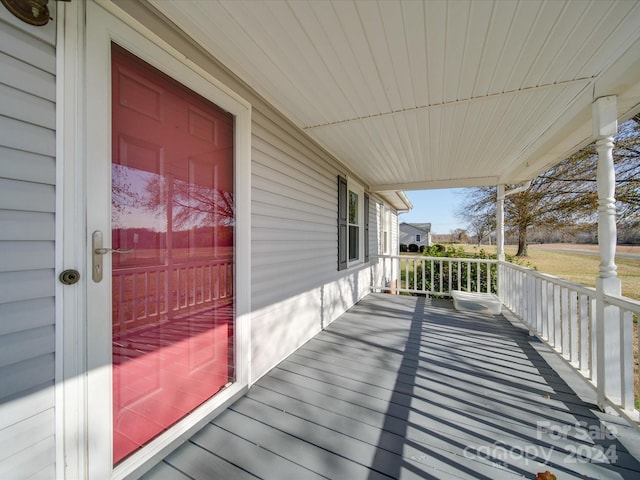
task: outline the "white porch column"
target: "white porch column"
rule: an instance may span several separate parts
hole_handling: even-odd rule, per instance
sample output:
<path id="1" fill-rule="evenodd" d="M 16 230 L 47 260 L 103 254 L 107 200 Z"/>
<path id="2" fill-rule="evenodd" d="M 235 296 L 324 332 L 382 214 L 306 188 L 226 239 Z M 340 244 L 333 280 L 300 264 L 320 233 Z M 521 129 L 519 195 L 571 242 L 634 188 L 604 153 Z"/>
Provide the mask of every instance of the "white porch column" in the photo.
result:
<path id="1" fill-rule="evenodd" d="M 505 261 L 504 244 L 504 209 L 505 187 L 504 185 L 498 185 L 497 190 L 496 222 L 496 235 L 497 255 L 498 261 Z"/>
<path id="2" fill-rule="evenodd" d="M 614 144 L 613 137 L 617 132 L 617 96 L 600 97 L 592 104 L 593 130 L 598 155 L 597 178 L 598 202 L 598 239 L 600 254 L 599 276 L 596 281 L 596 325 L 597 347 L 596 356 L 597 368 L 596 377 L 598 396 L 598 404 L 603 409 L 605 405 L 605 394 L 617 404 L 622 399 L 621 363 L 621 327 L 617 307 L 604 307 L 603 295 L 621 295 L 621 283 L 616 273 L 615 254 L 617 241 L 616 228 L 615 183 L 615 172 L 612 153 Z"/>

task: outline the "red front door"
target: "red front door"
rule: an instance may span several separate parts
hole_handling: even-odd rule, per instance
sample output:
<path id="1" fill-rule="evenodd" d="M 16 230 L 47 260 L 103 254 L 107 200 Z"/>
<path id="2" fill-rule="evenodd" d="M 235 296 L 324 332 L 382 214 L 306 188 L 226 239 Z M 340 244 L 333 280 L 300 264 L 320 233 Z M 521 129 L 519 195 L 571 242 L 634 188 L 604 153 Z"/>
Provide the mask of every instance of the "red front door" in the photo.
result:
<path id="1" fill-rule="evenodd" d="M 119 47 L 112 46 L 112 247 L 130 253 L 113 253 L 112 274 L 113 414 L 114 463 L 120 461 L 171 426 L 234 380 L 234 280 L 233 117 L 210 102 Z"/>

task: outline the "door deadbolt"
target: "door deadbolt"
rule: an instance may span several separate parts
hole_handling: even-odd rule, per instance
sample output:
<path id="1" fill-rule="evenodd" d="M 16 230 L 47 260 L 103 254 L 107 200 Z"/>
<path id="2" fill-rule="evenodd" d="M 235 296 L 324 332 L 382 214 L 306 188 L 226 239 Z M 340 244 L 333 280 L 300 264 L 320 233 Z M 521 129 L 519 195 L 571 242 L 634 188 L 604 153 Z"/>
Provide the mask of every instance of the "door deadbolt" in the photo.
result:
<path id="1" fill-rule="evenodd" d="M 75 284 L 79 281 L 80 275 L 77 270 L 69 269 L 70 270 L 65 270 L 58 276 L 61 282 L 66 285 L 71 285 Z"/>

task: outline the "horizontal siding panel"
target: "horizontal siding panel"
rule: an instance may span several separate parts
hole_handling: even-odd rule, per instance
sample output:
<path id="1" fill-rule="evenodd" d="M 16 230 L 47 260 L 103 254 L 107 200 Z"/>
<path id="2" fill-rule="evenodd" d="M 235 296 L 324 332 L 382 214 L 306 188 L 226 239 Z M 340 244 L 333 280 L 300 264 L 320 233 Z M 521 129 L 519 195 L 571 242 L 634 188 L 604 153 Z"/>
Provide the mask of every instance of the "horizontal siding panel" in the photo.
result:
<path id="1" fill-rule="evenodd" d="M 303 248 L 307 241 L 322 242 L 326 245 L 330 245 L 337 244 L 337 229 L 334 228 L 330 230 L 311 225 L 307 229 L 303 230 L 295 228 L 296 222 L 284 219 L 272 219 L 261 217 L 254 221 L 255 236 L 252 240 L 253 242 L 270 241 L 280 241 L 299 242 L 304 239 L 305 244 L 297 244 Z"/>
<path id="2" fill-rule="evenodd" d="M 55 156 L 55 131 L 23 122 L 0 115 L 0 144 L 11 148 L 53 157 Z"/>
<path id="3" fill-rule="evenodd" d="M 55 287 L 55 278 L 54 269 L 49 270 L 36 270 L 21 272 L 0 272 L 0 303 L 7 303 L 37 298 L 44 298 L 54 295 Z"/>
<path id="4" fill-rule="evenodd" d="M 276 265 L 254 266 L 252 274 L 252 286 L 257 286 L 263 284 L 269 288 L 273 289 L 274 280 L 281 286 L 287 285 L 290 286 L 290 292 L 297 294 L 301 293 L 309 289 L 319 287 L 325 282 L 318 281 L 325 275 L 332 274 L 336 271 L 337 261 L 337 254 L 336 257 L 336 263 L 327 263 L 326 258 L 319 262 L 312 260 L 306 264 L 292 261 L 281 261 Z M 278 291 L 278 295 L 282 295 L 282 291 L 279 286 Z"/>
<path id="5" fill-rule="evenodd" d="M 0 462 L 5 459 L 20 452 L 22 450 L 29 448 L 50 436 L 50 434 L 48 426 L 55 423 L 54 409 L 51 408 L 28 418 L 22 422 L 13 425 L 3 430 L 0 430 Z M 47 425 L 47 429 L 42 427 Z"/>
<path id="6" fill-rule="evenodd" d="M 0 70 L 0 83 L 31 94 L 51 101 L 55 101 L 56 95 L 55 76 L 52 74 L 27 64 L 20 60 L 9 56 L 0 52 L 0 63 L 3 67 Z"/>
<path id="7" fill-rule="evenodd" d="M 278 189 L 272 189 L 280 194 L 286 192 L 291 196 L 295 198 L 296 193 L 303 193 L 311 199 L 315 199 L 314 203 L 320 202 L 327 203 L 333 196 L 335 189 L 335 176 L 332 187 L 324 187 L 315 182 L 313 177 L 298 176 L 294 177 L 289 174 L 293 171 L 286 167 L 275 162 L 268 164 L 261 164 L 259 158 L 255 158 L 251 168 L 252 178 L 263 182 L 267 185 L 273 185 Z"/>
<path id="8" fill-rule="evenodd" d="M 54 459 L 50 454 L 50 447 L 54 442 L 54 427 L 55 423 L 54 412 L 55 390 L 52 384 L 48 387 L 36 389 L 30 393 L 24 393 L 12 401 L 0 404 L 0 442 L 4 443 L 5 439 L 9 443 L 0 449 L 0 479 L 28 478 L 32 479 L 37 478 L 50 479 L 55 478 L 55 466 Z M 34 456 L 29 463 L 27 454 L 31 449 Z M 44 455 L 46 458 L 35 458 L 36 455 Z"/>
<path id="9" fill-rule="evenodd" d="M 31 329 L 36 329 L 48 325 L 53 325 L 55 321 L 54 314 L 54 310 L 55 306 L 53 297 L 46 297 L 37 299 L 24 301 L 0 304 L 0 336 L 6 335 Z"/>
<path id="10" fill-rule="evenodd" d="M 308 134 L 300 130 L 294 125 L 288 123 L 284 124 L 274 120 L 257 107 L 252 110 L 253 129 L 254 137 L 261 138 L 281 151 L 293 153 L 289 156 L 298 159 L 303 159 L 302 163 L 310 168 L 317 170 L 319 175 L 323 177 L 328 173 L 342 171 L 345 167 L 338 162 L 308 136 Z"/>
<path id="11" fill-rule="evenodd" d="M 9 117 L 32 124 L 51 129 L 55 129 L 56 118 L 55 103 L 49 100 L 37 97 L 25 92 L 0 84 L 0 105 L 2 105 L 2 114 Z"/>
<path id="12" fill-rule="evenodd" d="M 14 400 L 0 404 L 0 432 L 13 426 L 19 423 L 21 418 L 29 418 L 47 410 L 54 408 L 55 396 L 55 389 L 52 385 L 51 387 L 36 389 L 32 393 L 27 393 Z"/>
<path id="13" fill-rule="evenodd" d="M 265 192 L 271 192 L 282 197 L 329 210 L 336 208 L 337 200 L 335 204 L 328 195 L 317 195 L 313 188 L 308 183 L 294 182 L 284 176 L 280 176 L 279 181 L 275 179 L 279 177 L 272 171 L 259 171 L 253 173 L 252 177 L 255 190 L 261 190 Z M 255 170 L 261 170 L 259 167 Z M 312 179 L 309 179 L 310 184 Z"/>
<path id="14" fill-rule="evenodd" d="M 335 212 L 319 206 L 307 203 L 297 199 L 287 198 L 272 192 L 260 189 L 255 189 L 253 193 L 251 201 L 252 207 L 252 212 L 254 216 L 262 216 L 286 218 L 291 218 L 297 220 L 302 220 L 311 223 L 317 223 L 336 226 L 337 211 Z"/>
<path id="15" fill-rule="evenodd" d="M 294 170 L 304 176 L 317 179 L 318 184 L 330 189 L 334 183 L 333 178 L 334 169 L 329 170 L 322 165 L 322 163 L 314 162 L 299 151 L 291 147 L 286 143 L 277 138 L 270 135 L 260 135 L 260 132 L 254 132 L 252 139 L 252 147 L 255 159 L 257 153 L 264 155 L 270 158 L 278 158 L 278 161 L 288 169 Z M 269 142 L 274 140 L 278 145 Z"/>
<path id="16" fill-rule="evenodd" d="M 55 158 L 49 156 L 45 156 L 8 148 L 0 147 L 0 177 L 3 178 L 27 181 L 54 185 L 56 180 L 56 173 Z"/>
<path id="17" fill-rule="evenodd" d="M 55 364 L 54 355 L 50 354 L 24 361 L 0 368 L 0 378 L 4 379 L 0 385 L 0 401 L 12 397 L 20 397 L 26 391 L 31 391 L 38 388 L 49 388 L 54 384 Z"/>
<path id="18" fill-rule="evenodd" d="M 55 217 L 53 213 L 30 212 L 22 211 L 4 210 L 0 209 L 0 225 L 6 226 L 0 229 L 0 240 L 55 240 Z"/>
<path id="19" fill-rule="evenodd" d="M 296 245 L 293 250 L 285 251 L 275 250 L 256 255 L 253 259 L 252 264 L 258 269 L 262 267 L 272 267 L 274 271 L 280 272 L 283 265 L 291 264 L 297 267 L 293 271 L 299 270 L 302 265 L 307 273 L 316 269 L 325 267 L 327 263 L 325 259 L 335 254 L 337 258 L 337 253 L 336 249 L 326 248 L 318 248 L 310 243 L 302 250 L 300 249 L 300 245 Z M 299 251 L 295 251 L 296 247 Z M 332 271 L 334 266 L 332 264 Z"/>
<path id="20" fill-rule="evenodd" d="M 0 462 L 0 478 L 5 479 L 23 479 L 30 478 L 34 475 L 40 475 L 43 470 L 52 468 L 50 467 L 55 464 L 55 456 L 56 452 L 54 436 L 50 436 L 36 443 L 7 459 Z"/>
<path id="21" fill-rule="evenodd" d="M 293 198 L 298 198 L 303 199 L 309 203 L 327 208 L 334 208 L 336 195 L 335 176 L 332 188 L 319 188 L 318 183 L 314 181 L 313 177 L 304 177 L 302 176 L 294 177 L 290 175 L 291 170 L 287 171 L 286 167 L 272 163 L 269 165 L 260 164 L 259 161 L 254 161 L 251 171 L 254 183 L 258 182 L 257 187 Z"/>
<path id="22" fill-rule="evenodd" d="M 251 252 L 257 256 L 263 255 L 267 256 L 276 253 L 288 253 L 289 255 L 300 248 L 300 244 L 293 241 L 281 240 L 276 242 L 256 242 L 252 243 Z M 322 239 L 311 241 L 304 244 L 305 248 L 300 250 L 301 251 L 312 250 L 317 252 L 316 257 L 322 257 L 323 254 L 332 255 L 334 254 L 337 247 L 334 244 L 331 248 L 327 248 L 328 242 Z"/>
<path id="23" fill-rule="evenodd" d="M 52 325 L 38 328 L 0 337 L 0 368 L 1 368 L 27 360 L 34 357 L 39 357 L 46 354 L 53 353 L 55 349 L 55 333 L 54 326 Z"/>
<path id="24" fill-rule="evenodd" d="M 34 242 L 16 241 L 4 242 L 0 241 L 0 272 L 30 270 L 54 268 L 55 264 L 54 258 L 55 254 L 53 242 L 46 242 L 38 241 Z"/>
<path id="25" fill-rule="evenodd" d="M 52 41 L 44 41 L 14 27 L 0 20 L 0 43 L 4 52 L 13 57 L 47 72 L 55 74 L 56 61 L 55 48 Z"/>
<path id="26" fill-rule="evenodd" d="M 337 220 L 337 206 L 333 209 L 327 209 L 321 206 L 309 203 L 301 198 L 286 197 L 275 192 L 259 188 L 252 190 L 251 202 L 253 215 L 256 216 L 264 215 L 274 217 L 293 218 L 297 220 L 304 220 L 312 223 L 335 224 Z"/>
<path id="27" fill-rule="evenodd" d="M 55 464 L 51 463 L 46 465 L 42 470 L 33 475 L 29 477 L 29 480 L 50 480 L 56 477 L 56 468 Z"/>
<path id="28" fill-rule="evenodd" d="M 0 208 L 8 210 L 20 210 L 40 212 L 55 212 L 55 187 L 51 185 L 33 183 L 0 178 Z"/>
<path id="29" fill-rule="evenodd" d="M 284 281 L 282 275 L 278 273 L 263 276 L 255 281 L 252 278 L 252 308 L 259 309 L 281 302 L 289 302 L 291 298 L 303 294 L 307 295 L 316 294 L 317 289 L 327 282 L 319 282 L 316 275 L 312 279 L 310 274 L 296 282 Z M 279 329 L 286 330 L 290 327 L 292 332 L 298 333 L 299 324 L 296 329 L 292 328 L 291 323 L 297 321 L 302 313 L 299 309 L 290 311 L 285 316 L 281 316 L 279 320 L 273 319 L 270 323 L 277 325 Z M 271 341 L 280 344 L 281 336 L 273 335 L 273 330 L 265 329 L 270 334 L 264 335 L 258 333 L 259 328 L 255 317 L 252 318 L 253 339 L 271 338 Z M 301 344 L 295 341 L 285 346 L 286 342 L 282 342 L 283 348 L 294 350 Z M 278 357 L 270 352 L 268 356 Z M 310 303 L 316 299 L 309 299 Z M 254 356 L 254 366 L 256 361 Z"/>
<path id="30" fill-rule="evenodd" d="M 299 272 L 304 274 L 298 276 L 297 281 L 291 281 L 289 275 L 295 275 L 289 270 L 275 272 L 272 268 L 256 269 L 252 277 L 252 309 L 257 310 L 280 302 L 287 303 L 293 298 L 298 298 L 302 304 L 308 305 L 317 302 L 322 302 L 323 308 L 324 325 L 328 324 L 340 313 L 360 299 L 370 287 L 369 264 L 363 264 L 349 269 L 346 278 L 336 280 L 337 254 L 335 262 L 327 262 L 325 257 L 324 267 L 313 269 L 298 265 Z M 282 318 L 269 323 L 285 324 L 285 329 L 291 328 L 291 322 L 301 320 L 302 312 L 298 308 Z M 254 338 L 263 339 L 267 337 L 256 332 L 254 327 Z M 272 336 L 274 342 L 280 343 L 282 336 Z"/>

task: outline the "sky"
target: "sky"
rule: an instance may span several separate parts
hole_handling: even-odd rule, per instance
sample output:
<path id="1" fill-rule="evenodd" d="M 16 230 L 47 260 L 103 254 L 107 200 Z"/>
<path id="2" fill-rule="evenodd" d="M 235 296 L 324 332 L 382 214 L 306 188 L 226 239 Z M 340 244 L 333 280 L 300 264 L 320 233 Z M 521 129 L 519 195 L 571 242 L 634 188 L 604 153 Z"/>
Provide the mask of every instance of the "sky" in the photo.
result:
<path id="1" fill-rule="evenodd" d="M 409 212 L 400 215 L 400 222 L 415 223 L 431 223 L 431 229 L 432 233 L 441 234 L 447 234 L 458 228 L 466 228 L 465 223 L 456 217 L 456 212 L 464 202 L 465 196 L 467 189 L 461 188 L 456 189 L 437 189 L 417 191 L 405 191 L 414 208 Z"/>

